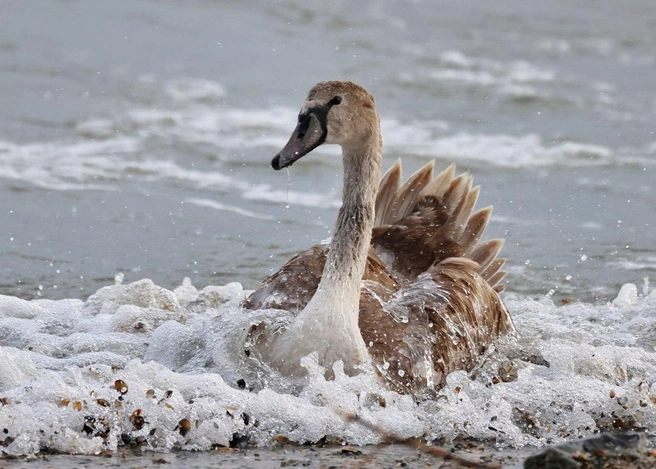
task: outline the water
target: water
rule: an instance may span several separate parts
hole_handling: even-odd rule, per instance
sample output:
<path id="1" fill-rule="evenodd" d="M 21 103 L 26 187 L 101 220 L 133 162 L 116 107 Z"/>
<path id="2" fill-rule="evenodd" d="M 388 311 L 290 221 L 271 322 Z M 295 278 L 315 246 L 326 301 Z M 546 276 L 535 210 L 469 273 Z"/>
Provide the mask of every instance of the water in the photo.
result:
<path id="1" fill-rule="evenodd" d="M 29 458 L 3 461 L 4 469 L 24 469 L 28 460 L 30 469 L 65 469 L 73 467 L 113 468 L 120 466 L 149 469 L 156 468 L 168 463 L 176 467 L 198 468 L 219 467 L 229 469 L 277 469 L 281 467 L 307 467 L 314 468 L 337 467 L 348 469 L 372 469 L 380 467 L 404 467 L 433 468 L 437 462 L 444 462 L 442 459 L 418 450 L 397 445 L 384 445 L 352 448 L 346 448 L 329 445 L 323 446 L 314 445 L 301 447 L 289 445 L 272 448 L 257 448 L 240 450 L 225 448 L 209 452 L 173 452 L 166 454 L 159 453 L 124 451 L 121 455 L 105 454 L 101 457 L 77 455 L 47 455 L 37 458 Z M 523 451 L 515 451 L 483 452 L 484 448 L 471 447 L 457 452 L 461 456 L 465 453 L 471 461 L 481 456 L 508 469 L 518 469 L 522 467 L 522 457 L 528 456 L 531 452 Z M 445 468 L 460 467 L 455 461 L 441 466 Z"/>
<path id="2" fill-rule="evenodd" d="M 127 297 L 141 309 L 131 309 L 120 289 L 102 293 L 120 271 L 126 284 L 147 278 L 168 291 L 179 288 L 186 276 L 197 289 L 236 282 L 250 290 L 296 252 L 330 236 L 340 198 L 341 164 L 336 148 L 321 148 L 292 168 L 289 176 L 270 170 L 269 161 L 287 140 L 307 89 L 320 79 L 349 78 L 373 92 L 382 118 L 386 168 L 402 156 L 406 176 L 434 157 L 438 169 L 454 162 L 482 185 L 480 204 L 496 206 L 488 235 L 507 238 L 503 253 L 508 259 L 507 298 L 523 341 L 543 353 L 552 368 L 526 367 L 517 381 L 491 388 L 457 373 L 445 393 L 448 405 L 425 403 L 415 411 L 406 398 L 389 397 L 390 408 L 371 410 L 356 389 L 380 393 L 362 378 L 328 386 L 327 395 L 346 394 L 349 410 L 380 413 L 381 425 L 408 414 L 400 434 L 430 438 L 461 436 L 498 440 L 503 445 L 543 444 L 596 431 L 608 425 L 598 413 L 621 412 L 623 422 L 653 431 L 654 301 L 643 281 L 656 271 L 654 160 L 656 156 L 656 6 L 647 0 L 618 3 L 574 1 L 555 9 L 519 1 L 487 2 L 330 2 L 187 2 L 183 5 L 151 1 L 103 2 L 5 2 L 0 2 L 0 233 L 1 353 L 20 369 L 0 372 L 1 390 L 13 403 L 0 409 L 20 421 L 25 440 L 11 451 L 30 452 L 44 445 L 65 451 L 93 452 L 107 444 L 84 437 L 71 444 L 27 431 L 57 421 L 67 436 L 83 423 L 84 414 L 58 400 L 116 399 L 110 387 L 118 374 L 131 385 L 130 410 L 154 405 L 144 394 L 148 388 L 180 395 L 180 406 L 170 415 L 155 410 L 151 427 L 167 428 L 154 448 L 208 448 L 244 431 L 261 445 L 276 432 L 298 442 L 326 436 L 351 443 L 377 443 L 381 436 L 349 426 L 328 408 L 316 430 L 301 416 L 291 421 L 287 410 L 301 407 L 315 418 L 318 388 L 297 399 L 270 391 L 254 395 L 230 386 L 235 367 L 216 358 L 217 339 L 193 335 L 217 327 L 218 304 L 209 302 L 205 311 L 190 306 L 190 285 L 169 295 L 153 287 Z M 147 356 L 147 347 L 181 332 L 169 321 L 178 321 L 201 350 L 190 363 L 163 350 Z M 276 424 L 266 430 L 248 430 L 242 420 L 202 414 L 219 402 Z M 184 439 L 172 429 L 185 414 L 218 424 L 212 436 Z M 92 407 L 116 424 L 110 446 L 132 427 L 124 414 Z M 223 318 L 237 321 L 241 286 L 227 289 Z M 623 292 L 619 304 L 608 306 L 626 282 L 637 283 L 640 297 Z M 175 305 L 171 311 L 149 301 L 161 294 Z M 498 424 L 489 424 L 488 406 L 502 408 Z M 636 404 L 625 408 L 609 397 L 610 390 Z M 540 430 L 527 429 L 518 404 Z M 202 389 L 208 404 L 188 404 Z M 541 415 L 559 423 L 548 433 Z M 457 386 L 465 390 L 463 404 L 453 397 Z M 94 293 L 110 306 L 85 300 Z M 565 402 L 560 410 L 550 409 L 550 402 Z"/>
<path id="3" fill-rule="evenodd" d="M 453 372 L 436 400 L 418 401 L 381 388 L 371 369 L 355 377 L 346 377 L 338 364 L 334 368 L 336 379 L 328 382 L 312 358 L 304 360 L 311 378 L 297 395 L 288 394 L 291 385 L 265 366 L 243 354 L 243 342 L 251 324 L 281 316 L 273 310 L 245 314 L 238 306 L 245 293 L 238 283 L 198 290 L 188 280 L 171 292 L 147 280 L 124 285 L 118 277 L 115 285 L 104 287 L 86 300 L 24 300 L 8 296 L 0 297 L 0 418 L 7 454 L 33 454 L 44 449 L 61 452 L 91 454 L 119 449 L 124 443 L 139 442 L 154 450 L 208 450 L 243 440 L 252 445 L 266 445 L 276 441 L 369 444 L 414 437 L 430 441 L 473 438 L 503 447 L 541 446 L 614 429 L 656 431 L 656 335 L 654 326 L 656 295 L 627 284 L 611 304 L 596 306 L 578 303 L 557 308 L 550 299 L 532 300 L 510 294 L 506 297 L 521 339 L 499 342 L 497 351 L 471 376 L 464 372 Z M 539 356 L 531 363 L 518 358 L 518 354 Z"/>
<path id="4" fill-rule="evenodd" d="M 148 277 L 170 289 L 187 276 L 202 285 L 239 281 L 250 289 L 295 252 L 329 236 L 339 200 L 341 166 L 335 150 L 327 148 L 293 168 L 289 190 L 284 175 L 271 171 L 268 162 L 292 132 L 296 114 L 310 85 L 327 78 L 349 78 L 364 85 L 375 95 L 383 120 L 386 167 L 402 155 L 406 174 L 435 157 L 439 168 L 455 161 L 483 186 L 482 204 L 494 204 L 496 217 L 488 233 L 507 238 L 508 290 L 539 296 L 554 290 L 558 297 L 600 301 L 610 300 L 626 280 L 638 281 L 654 272 L 654 171 L 656 104 L 654 6 L 645 2 L 560 5 L 556 11 L 515 2 L 440 4 L 372 2 L 365 8 L 338 1 L 326 6 L 318 2 L 191 2 L 184 7 L 148 1 L 118 3 L 53 1 L 34 9 L 28 2 L 2 2 L 0 48 L 0 137 L 2 206 L 0 292 L 25 298 L 87 297 L 120 271 L 132 280 Z"/>

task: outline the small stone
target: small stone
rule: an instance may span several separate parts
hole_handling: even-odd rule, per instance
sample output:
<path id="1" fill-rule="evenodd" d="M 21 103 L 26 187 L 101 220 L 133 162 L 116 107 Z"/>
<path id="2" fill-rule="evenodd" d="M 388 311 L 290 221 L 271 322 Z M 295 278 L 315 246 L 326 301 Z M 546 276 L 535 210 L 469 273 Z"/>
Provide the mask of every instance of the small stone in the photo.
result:
<path id="1" fill-rule="evenodd" d="M 133 426 L 135 430 L 141 430 L 145 424 L 145 420 L 143 416 L 141 415 L 142 411 L 141 409 L 137 409 L 130 415 L 129 419 Z"/>
<path id="2" fill-rule="evenodd" d="M 128 391 L 128 385 L 124 381 L 119 379 L 114 382 L 114 387 L 121 395 L 125 395 Z"/>
<path id="3" fill-rule="evenodd" d="M 362 451 L 358 449 L 351 447 L 345 447 L 341 449 L 341 454 L 351 455 L 356 456 L 362 455 Z"/>
<path id="4" fill-rule="evenodd" d="M 191 422 L 187 419 L 181 419 L 176 429 L 178 429 L 181 435 L 184 436 L 191 430 Z"/>

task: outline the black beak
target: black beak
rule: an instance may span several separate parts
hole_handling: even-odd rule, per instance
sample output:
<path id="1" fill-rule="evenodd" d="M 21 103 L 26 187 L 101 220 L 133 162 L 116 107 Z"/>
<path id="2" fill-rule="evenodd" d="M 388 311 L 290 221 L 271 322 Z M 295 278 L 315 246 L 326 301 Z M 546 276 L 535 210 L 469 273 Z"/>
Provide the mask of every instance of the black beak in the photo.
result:
<path id="1" fill-rule="evenodd" d="M 271 164 L 274 170 L 278 170 L 290 166 L 296 161 L 316 148 L 326 141 L 327 129 L 325 123 L 325 116 L 322 120 L 315 112 L 309 112 L 299 116 L 299 122 L 286 145 L 273 159 Z"/>

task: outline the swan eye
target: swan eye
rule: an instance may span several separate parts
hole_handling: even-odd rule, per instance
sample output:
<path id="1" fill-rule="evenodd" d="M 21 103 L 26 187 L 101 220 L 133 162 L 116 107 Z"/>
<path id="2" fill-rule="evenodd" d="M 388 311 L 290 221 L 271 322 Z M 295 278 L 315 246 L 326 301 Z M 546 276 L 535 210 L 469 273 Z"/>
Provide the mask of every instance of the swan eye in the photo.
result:
<path id="1" fill-rule="evenodd" d="M 340 96 L 336 96 L 330 100 L 329 103 L 331 105 L 338 105 L 342 102 L 342 98 Z"/>

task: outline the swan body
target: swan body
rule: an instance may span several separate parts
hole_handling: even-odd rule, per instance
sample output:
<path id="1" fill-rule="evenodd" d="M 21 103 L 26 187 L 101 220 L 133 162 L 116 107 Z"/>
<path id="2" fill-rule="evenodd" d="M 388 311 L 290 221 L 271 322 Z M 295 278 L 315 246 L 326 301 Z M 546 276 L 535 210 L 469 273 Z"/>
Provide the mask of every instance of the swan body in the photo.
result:
<path id="1" fill-rule="evenodd" d="M 381 178 L 382 152 L 379 119 L 372 96 L 360 86 L 348 81 L 330 81 L 317 84 L 310 91 L 298 118 L 298 124 L 286 146 L 271 162 L 275 170 L 287 167 L 323 143 L 341 145 L 344 170 L 343 200 L 330 244 L 314 246 L 294 257 L 250 295 L 245 304 L 248 309 L 274 308 L 289 311 L 295 317 L 287 326 L 267 329 L 262 323 L 251 328 L 251 345 L 260 359 L 289 377 L 302 378 L 307 371 L 300 365 L 303 357 L 314 352 L 329 377 L 335 362 L 342 360 L 346 374 L 355 374 L 369 358 L 383 381 L 394 391 L 417 394 L 442 387 L 448 373 L 457 369 L 470 370 L 498 336 L 513 330 L 511 318 L 499 295 L 505 259 L 496 258 L 503 244 L 502 240 L 479 241 L 491 213 L 491 207 L 473 212 L 480 188 L 471 188 L 472 178 L 465 174 L 456 177 L 454 165 L 433 178 L 433 163 L 426 164 L 402 185 L 400 160 Z"/>

